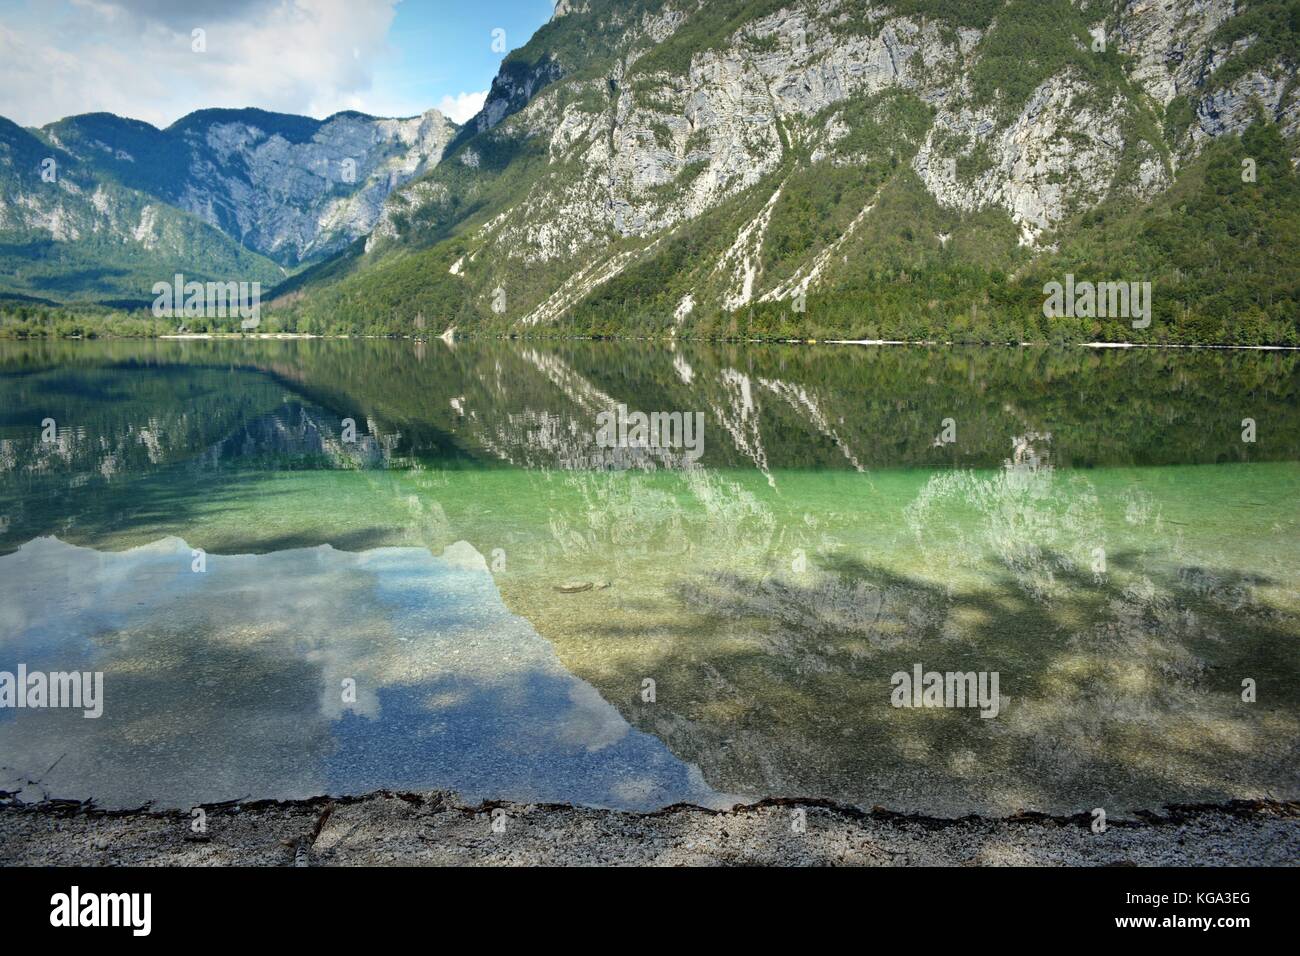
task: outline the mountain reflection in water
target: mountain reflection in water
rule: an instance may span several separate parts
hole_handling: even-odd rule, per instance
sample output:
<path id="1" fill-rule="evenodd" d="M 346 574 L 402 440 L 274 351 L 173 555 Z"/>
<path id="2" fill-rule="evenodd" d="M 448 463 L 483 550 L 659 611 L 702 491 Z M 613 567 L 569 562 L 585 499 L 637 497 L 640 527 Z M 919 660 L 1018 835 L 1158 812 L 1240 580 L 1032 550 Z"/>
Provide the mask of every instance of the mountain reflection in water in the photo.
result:
<path id="1" fill-rule="evenodd" d="M 441 786 L 469 795 L 645 807 L 728 794 L 817 797 L 940 814 L 1145 808 L 1237 798 L 1295 796 L 1300 737 L 1300 359 L 1294 354 L 1023 349 L 885 349 L 473 341 L 0 342 L 0 665 L 69 669 L 104 661 L 106 716 L 0 712 L 0 764 L 27 789 L 122 803 Z M 964 709 L 891 707 L 891 675 L 920 665 L 938 672 L 998 672 L 1003 703 L 993 720 Z M 633 414 L 703 415 L 701 450 L 602 446 L 599 416 L 621 406 Z M 189 548 L 207 552 L 207 571 L 189 572 Z M 357 705 L 343 706 L 340 682 L 356 679 Z"/>

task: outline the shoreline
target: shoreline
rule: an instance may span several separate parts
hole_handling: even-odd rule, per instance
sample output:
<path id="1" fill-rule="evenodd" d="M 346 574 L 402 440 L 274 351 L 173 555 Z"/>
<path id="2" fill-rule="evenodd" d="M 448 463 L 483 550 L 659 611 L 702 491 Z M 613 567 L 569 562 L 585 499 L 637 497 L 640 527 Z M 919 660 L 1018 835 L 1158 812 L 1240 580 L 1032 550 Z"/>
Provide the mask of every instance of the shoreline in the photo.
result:
<path id="1" fill-rule="evenodd" d="M 346 339 L 353 337 L 348 335 L 338 336 L 324 336 L 312 333 L 284 333 L 169 333 L 152 337 L 161 340 L 195 340 L 236 339 L 307 339 L 330 338 Z"/>
<path id="2" fill-rule="evenodd" d="M 1091 342 L 1080 343 L 1081 347 L 1099 349 L 1154 348 L 1177 349 L 1245 350 L 1252 351 L 1300 351 L 1300 347 L 1294 346 L 1264 345 L 1234 345 L 1200 344 L 1185 345 L 1173 344 L 1161 344 Z"/>
<path id="3" fill-rule="evenodd" d="M 897 866 L 936 865 L 1207 866 L 1300 864 L 1300 801 L 1233 801 L 1225 804 L 1165 807 L 1161 812 L 1137 811 L 1094 834 L 1088 813 L 1063 818 L 1028 812 L 1009 817 L 934 818 L 874 808 L 868 811 L 819 799 L 773 798 L 721 811 L 683 804 L 641 813 L 552 804 L 526 804 L 492 801 L 469 805 L 448 792 L 400 793 L 381 791 L 361 796 L 280 801 L 231 802 L 203 807 L 207 829 L 195 833 L 191 811 L 108 810 L 66 800 L 24 805 L 0 795 L 0 864 L 12 866 L 225 865 L 290 866 L 406 865 L 822 865 Z"/>
<path id="4" fill-rule="evenodd" d="M 1027 348 L 1079 348 L 1101 350 L 1149 349 L 1160 350 L 1202 350 L 1279 352 L 1300 351 L 1300 346 L 1216 344 L 1182 344 L 1090 341 L 1054 344 L 1046 342 L 980 343 L 928 340 L 860 339 L 694 339 L 680 340 L 670 336 L 661 343 L 673 350 L 681 341 L 694 344 L 817 345 L 872 347 Z M 0 335 L 0 341 L 218 341 L 255 340 L 344 340 L 443 341 L 450 344 L 457 340 L 470 340 L 480 337 L 474 334 L 440 335 L 406 335 L 328 334 L 285 332 L 270 333 L 208 332 L 204 333 L 169 333 L 152 336 L 67 336 L 6 339 Z M 548 341 L 566 340 L 597 341 L 644 341 L 643 337 L 583 336 L 567 336 L 544 339 Z M 516 335 L 490 335 L 492 339 L 518 339 Z"/>

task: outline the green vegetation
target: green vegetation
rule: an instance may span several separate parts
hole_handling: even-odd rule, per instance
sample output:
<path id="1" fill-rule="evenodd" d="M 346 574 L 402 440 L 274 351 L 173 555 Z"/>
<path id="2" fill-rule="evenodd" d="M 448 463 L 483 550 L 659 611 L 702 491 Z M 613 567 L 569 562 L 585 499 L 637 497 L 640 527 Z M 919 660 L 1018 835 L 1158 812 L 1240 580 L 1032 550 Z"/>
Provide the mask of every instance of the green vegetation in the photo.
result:
<path id="1" fill-rule="evenodd" d="M 1113 4 L 1082 10 L 1068 0 L 892 0 L 895 12 L 924 20 L 951 43 L 958 28 L 979 28 L 965 99 L 955 104 L 985 126 L 1010 120 L 1048 77 L 1068 77 L 1071 110 L 1105 114 L 1107 143 L 1114 128 L 1119 161 L 1093 209 L 1072 192 L 1074 174 L 1057 174 L 1067 219 L 1030 249 L 1001 202 L 974 209 L 939 205 L 911 167 L 928 136 L 931 162 L 954 159 L 959 182 L 974 183 L 999 159 L 985 128 L 935 128 L 935 106 L 903 86 L 848 97 L 807 118 L 782 111 L 774 123 L 746 123 L 744 149 L 769 149 L 762 179 L 694 218 L 680 218 L 680 201 L 690 189 L 709 190 L 707 176 L 736 177 L 703 157 L 716 135 L 726 148 L 728 133 L 683 112 L 682 75 L 699 52 L 734 48 L 742 59 L 773 53 L 787 42 L 753 25 L 791 0 L 720 0 L 700 5 L 653 47 L 632 26 L 667 10 L 664 0 L 632 0 L 617 6 L 596 2 L 552 21 L 505 61 L 493 95 L 505 98 L 504 119 L 490 130 L 465 127 L 438 166 L 391 198 L 383 225 L 370 239 L 286 279 L 268 295 L 262 330 L 320 334 L 435 335 L 449 328 L 488 335 L 794 339 L 871 338 L 989 343 L 1118 340 L 1158 344 L 1299 344 L 1296 245 L 1300 219 L 1294 143 L 1262 112 L 1242 137 L 1220 137 L 1192 151 L 1187 140 L 1199 103 L 1184 94 L 1161 109 L 1127 79 L 1132 64 L 1113 45 L 1094 50 L 1090 27 L 1116 24 Z M 35 234 L 0 237 L 1 291 L 26 299 L 92 299 L 91 290 L 115 283 L 108 305 L 131 306 L 143 280 L 156 281 L 159 260 L 86 239 L 57 243 Z M 1135 330 L 1129 318 L 1046 318 L 1043 286 L 1070 273 L 1082 281 L 1152 283 L 1152 325 Z M 1267 33 L 1268 39 L 1224 59 L 1214 77 L 1220 85 L 1253 65 L 1288 62 L 1300 1 L 1253 0 L 1215 33 L 1220 44 Z M 611 137 L 620 99 L 673 179 L 633 188 L 633 204 L 591 159 L 602 137 Z M 176 220 L 168 234 L 187 250 L 176 262 L 203 261 L 215 273 L 272 281 L 283 272 L 190 220 Z M 147 150 L 163 132 L 91 115 L 67 120 L 59 135 L 98 141 L 112 133 L 114 148 Z M 886 22 L 851 0 L 824 27 L 863 38 Z M 0 141 L 27 166 L 49 147 L 25 131 L 0 127 Z M 1182 161 L 1174 186 L 1144 202 L 1133 194 L 1160 166 L 1170 175 Z M 267 114 L 257 120 L 291 138 L 310 135 L 310 121 Z M 568 149 L 546 131 L 560 115 L 582 139 Z M 1058 131 L 1062 147 L 1097 148 L 1097 142 L 1069 126 Z M 960 64 L 937 64 L 940 80 L 957 82 Z M 555 304 L 536 325 L 520 321 L 549 300 Z M 643 230 L 636 218 L 670 224 L 660 232 Z M 1255 163 L 1255 181 L 1242 181 L 1242 161 Z M 510 114 L 540 98 L 527 120 Z M 790 295 L 815 270 L 805 296 Z M 141 170 L 115 157 L 125 177 Z M 763 227 L 738 240 L 762 216 Z"/>
<path id="2" fill-rule="evenodd" d="M 174 331 L 175 323 L 169 319 L 157 319 L 144 312 L 127 312 L 90 307 L 46 305 L 0 299 L 0 339 L 113 338 L 135 338 L 152 337 Z"/>
<path id="3" fill-rule="evenodd" d="M 890 184 L 862 240 L 868 253 L 840 279 L 808 296 L 806 315 L 792 312 L 789 303 L 770 303 L 747 310 L 739 331 L 758 336 L 935 339 L 973 342 L 1134 341 L 1155 344 L 1300 344 L 1300 290 L 1293 251 L 1300 228 L 1300 182 L 1289 161 L 1289 151 L 1273 124 L 1257 123 L 1242 137 L 1218 140 L 1182 171 L 1176 185 L 1147 206 L 1117 196 L 1061 229 L 1060 251 L 1031 260 L 1018 248 L 1012 224 L 988 213 L 960 217 L 941 211 L 908 172 Z M 1154 313 L 1149 329 L 1134 329 L 1126 319 L 1045 318 L 1042 313 L 1044 283 L 1063 279 L 1066 273 L 1095 281 L 1152 282 Z M 1257 182 L 1242 182 L 1242 160 L 1250 156 L 1257 163 Z M 953 235 L 945 248 L 932 238 L 944 227 Z"/>
<path id="4" fill-rule="evenodd" d="M 1219 66 L 1211 77 L 1206 92 L 1213 92 L 1224 87 L 1253 70 L 1265 67 L 1280 59 L 1286 65 L 1293 79 L 1300 64 L 1300 0 L 1243 0 L 1238 5 L 1238 14 L 1224 22 L 1215 32 L 1215 41 L 1228 47 L 1246 38 L 1253 38 L 1251 45 L 1243 51 L 1229 58 Z"/>
<path id="5" fill-rule="evenodd" d="M 1155 290 L 1155 316 L 1143 341 L 1300 344 L 1300 292 L 1295 245 L 1300 232 L 1300 182 L 1289 158 L 1290 151 L 1274 124 L 1258 121 L 1240 137 L 1220 138 L 1183 171 L 1174 187 L 1143 209 L 1116 200 L 1082 216 L 1077 230 L 1066 230 L 1059 255 L 1040 264 L 1035 276 L 1063 273 L 1071 263 L 1082 263 L 1099 275 L 1150 279 Z M 1243 182 L 1243 161 L 1254 161 L 1256 182 Z M 1102 327 L 1104 337 L 1116 337 L 1120 330 L 1111 325 Z"/>
<path id="6" fill-rule="evenodd" d="M 1005 0 L 892 0 L 890 5 L 898 14 L 944 20 L 957 26 L 986 29 L 1005 7 Z"/>
<path id="7" fill-rule="evenodd" d="M 164 238 L 152 250 L 140 244 L 125 243 L 92 232 L 80 239 L 59 242 L 42 231 L 0 231 L 0 293 L 130 308 L 147 306 L 153 301 L 152 286 L 159 281 L 170 282 L 177 272 L 191 281 L 261 281 L 265 294 L 283 275 L 282 270 L 264 257 L 243 248 L 194 217 L 172 210 L 159 210 L 158 228 Z"/>
<path id="8" fill-rule="evenodd" d="M 1009 0 L 998 13 L 996 25 L 982 37 L 971 78 L 976 104 L 996 102 L 1004 115 L 1013 115 L 1018 112 L 1034 90 L 1050 77 L 1058 75 L 1068 67 L 1078 71 L 1088 83 L 1105 89 L 1124 88 L 1127 84 L 1119 55 L 1109 43 L 1104 52 L 1093 51 L 1087 16 L 1068 0 Z"/>

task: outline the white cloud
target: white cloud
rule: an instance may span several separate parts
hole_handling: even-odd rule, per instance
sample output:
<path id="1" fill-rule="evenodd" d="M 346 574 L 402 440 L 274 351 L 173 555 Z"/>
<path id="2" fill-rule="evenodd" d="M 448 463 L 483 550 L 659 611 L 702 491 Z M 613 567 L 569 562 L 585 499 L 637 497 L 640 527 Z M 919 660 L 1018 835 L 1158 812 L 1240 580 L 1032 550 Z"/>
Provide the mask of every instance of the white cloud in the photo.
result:
<path id="1" fill-rule="evenodd" d="M 478 113 L 482 107 L 488 94 L 487 90 L 476 92 L 462 92 L 454 96 L 445 96 L 436 104 L 436 108 L 455 123 L 462 124 Z"/>
<path id="2" fill-rule="evenodd" d="M 390 53 L 387 38 L 398 0 L 166 0 L 75 0 L 60 11 L 52 5 L 34 16 L 8 16 L 0 29 L 0 114 L 24 125 L 41 125 L 73 113 L 108 111 L 164 126 L 196 108 L 249 106 L 321 117 L 343 109 L 366 109 L 376 64 Z M 205 30 L 206 51 L 193 51 L 192 30 Z"/>

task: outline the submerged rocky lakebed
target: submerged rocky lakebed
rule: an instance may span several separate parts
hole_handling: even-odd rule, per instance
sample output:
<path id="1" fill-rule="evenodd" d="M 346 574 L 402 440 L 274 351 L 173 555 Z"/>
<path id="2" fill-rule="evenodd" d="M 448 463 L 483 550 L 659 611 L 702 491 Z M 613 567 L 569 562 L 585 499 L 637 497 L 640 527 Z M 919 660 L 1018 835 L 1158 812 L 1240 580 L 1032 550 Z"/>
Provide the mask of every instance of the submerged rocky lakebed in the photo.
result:
<path id="1" fill-rule="evenodd" d="M 647 810 L 684 802 L 716 807 L 766 797 L 804 797 L 938 815 L 1106 811 L 1114 817 L 1167 804 L 1297 798 L 1300 717 L 1296 645 L 1300 635 L 1300 359 L 1289 353 L 726 346 L 440 341 L 182 341 L 0 343 L 0 672 L 102 672 L 102 716 L 72 708 L 0 707 L 0 791 L 126 807 L 436 788 L 491 799 Z M 601 435 L 602 414 L 618 408 L 670 429 L 698 414 L 703 429 L 668 448 L 635 448 L 637 424 Z M 923 693 L 928 674 L 973 675 L 971 700 Z"/>

